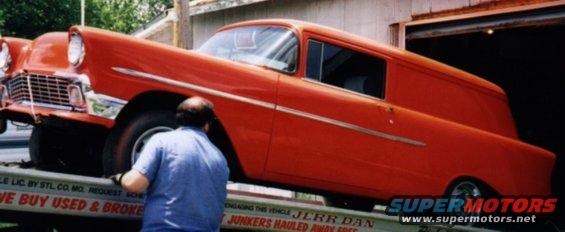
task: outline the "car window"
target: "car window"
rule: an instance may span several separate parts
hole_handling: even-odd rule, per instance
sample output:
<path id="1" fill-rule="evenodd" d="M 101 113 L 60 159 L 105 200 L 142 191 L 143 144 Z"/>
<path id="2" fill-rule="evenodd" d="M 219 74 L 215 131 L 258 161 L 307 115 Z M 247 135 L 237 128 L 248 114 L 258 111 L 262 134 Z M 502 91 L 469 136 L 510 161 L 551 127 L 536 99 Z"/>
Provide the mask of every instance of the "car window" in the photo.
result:
<path id="1" fill-rule="evenodd" d="M 313 40 L 309 40 L 308 45 L 306 78 L 318 81 L 335 86 L 382 99 L 384 96 L 384 87 L 386 71 L 386 62 L 382 59 L 341 47 Z"/>
<path id="2" fill-rule="evenodd" d="M 271 68 L 280 71 L 291 73 L 296 70 L 298 49 L 298 40 L 293 32 L 283 27 L 271 26 L 250 26 L 230 29 L 223 31 L 217 33 L 199 48 L 198 52 L 219 58 L 232 60 L 237 62 Z"/>

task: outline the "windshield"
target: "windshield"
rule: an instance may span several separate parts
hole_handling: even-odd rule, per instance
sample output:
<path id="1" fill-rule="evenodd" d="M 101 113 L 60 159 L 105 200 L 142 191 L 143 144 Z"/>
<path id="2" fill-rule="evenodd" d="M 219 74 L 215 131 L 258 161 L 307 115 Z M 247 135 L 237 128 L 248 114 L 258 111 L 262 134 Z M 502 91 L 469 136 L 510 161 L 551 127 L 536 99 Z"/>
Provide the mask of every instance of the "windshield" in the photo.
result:
<path id="1" fill-rule="evenodd" d="M 217 33 L 199 48 L 198 52 L 220 58 L 232 60 L 238 62 L 266 67 L 277 70 L 290 73 L 295 71 L 297 62 L 298 44 L 298 40 L 292 31 L 281 27 L 271 26 L 251 26 L 231 29 Z"/>

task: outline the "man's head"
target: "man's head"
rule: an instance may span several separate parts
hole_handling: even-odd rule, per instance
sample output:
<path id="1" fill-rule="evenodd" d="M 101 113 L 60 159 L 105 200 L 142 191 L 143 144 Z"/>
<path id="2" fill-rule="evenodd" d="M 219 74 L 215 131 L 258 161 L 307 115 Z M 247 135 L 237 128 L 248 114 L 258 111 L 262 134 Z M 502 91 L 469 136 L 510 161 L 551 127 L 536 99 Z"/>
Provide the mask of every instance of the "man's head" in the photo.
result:
<path id="1" fill-rule="evenodd" d="M 209 101 L 201 97 L 191 97 L 182 102 L 177 108 L 176 119 L 179 126 L 189 126 L 194 127 L 201 128 L 207 131 L 211 122 L 213 121 L 215 117 L 213 109 L 214 105 Z"/>

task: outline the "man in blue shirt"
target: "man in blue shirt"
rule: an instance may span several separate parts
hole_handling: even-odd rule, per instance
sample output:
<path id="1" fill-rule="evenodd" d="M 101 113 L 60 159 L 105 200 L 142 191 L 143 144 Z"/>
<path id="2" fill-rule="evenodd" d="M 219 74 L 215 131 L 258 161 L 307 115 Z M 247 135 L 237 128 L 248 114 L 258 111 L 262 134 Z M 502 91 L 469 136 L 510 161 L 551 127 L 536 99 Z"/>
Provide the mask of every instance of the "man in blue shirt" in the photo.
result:
<path id="1" fill-rule="evenodd" d="M 114 175 L 110 178 L 129 192 L 142 192 L 147 189 L 144 210 L 142 231 L 219 231 L 219 227 L 223 213 L 227 192 L 226 188 L 229 172 L 226 160 L 218 148 L 213 145 L 206 135 L 214 116 L 212 103 L 202 97 L 192 97 L 181 103 L 177 109 L 177 121 L 180 127 L 174 131 L 155 134 L 148 142 L 129 173 Z"/>

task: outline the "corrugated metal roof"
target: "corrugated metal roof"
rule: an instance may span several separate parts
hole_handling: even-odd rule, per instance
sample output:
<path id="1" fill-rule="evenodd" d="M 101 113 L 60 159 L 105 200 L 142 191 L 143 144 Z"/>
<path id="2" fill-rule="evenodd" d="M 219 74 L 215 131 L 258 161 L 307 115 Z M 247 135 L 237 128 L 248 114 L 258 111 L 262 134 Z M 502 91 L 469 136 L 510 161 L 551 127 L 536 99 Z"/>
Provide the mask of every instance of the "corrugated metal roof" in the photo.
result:
<path id="1" fill-rule="evenodd" d="M 247 5 L 268 1 L 269 0 L 191 0 L 190 3 L 190 14 L 191 16 L 209 13 L 210 12 L 219 11 L 223 10 L 237 7 Z M 177 19 L 177 18 L 172 9 L 169 9 L 162 14 L 158 16 L 150 22 L 144 25 L 136 31 L 131 34 L 134 36 L 140 38 L 146 38 L 151 35 L 159 31 L 165 27 L 167 23 L 171 22 Z"/>
<path id="2" fill-rule="evenodd" d="M 218 0 L 192 0 L 191 2 L 190 0 L 190 4 L 191 8 L 192 6 L 196 6 L 212 3 L 218 2 Z"/>
<path id="3" fill-rule="evenodd" d="M 197 15 L 217 11 L 238 7 L 258 3 L 267 1 L 269 0 L 195 0 L 190 3 L 191 11 L 190 15 Z"/>

